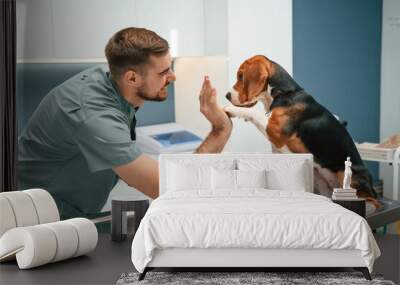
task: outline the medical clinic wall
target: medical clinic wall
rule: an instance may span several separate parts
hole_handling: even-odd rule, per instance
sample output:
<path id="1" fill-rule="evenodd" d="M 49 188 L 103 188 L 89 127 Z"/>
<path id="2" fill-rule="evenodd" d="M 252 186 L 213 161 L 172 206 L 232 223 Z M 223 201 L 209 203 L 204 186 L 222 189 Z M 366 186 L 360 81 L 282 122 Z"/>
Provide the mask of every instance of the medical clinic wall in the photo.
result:
<path id="1" fill-rule="evenodd" d="M 227 30 L 228 36 L 227 55 L 229 59 L 228 74 L 229 87 L 233 86 L 236 79 L 236 72 L 241 63 L 247 58 L 257 54 L 263 54 L 279 63 L 292 75 L 292 0 L 286 0 L 277 1 L 273 0 L 261 0 L 243 1 L 229 0 L 227 10 Z M 225 149 L 226 151 L 261 152 L 270 151 L 270 144 L 268 144 L 262 134 L 255 128 L 249 126 L 248 122 L 235 119 L 234 124 L 234 128 L 229 142 Z M 254 108 L 259 108 L 261 112 L 264 110 L 260 103 Z"/>
<path id="2" fill-rule="evenodd" d="M 400 97 L 398 83 L 400 76 L 400 1 L 396 0 L 383 0 L 382 27 L 382 49 L 381 72 L 381 95 L 380 118 L 380 139 L 381 141 L 392 135 L 400 132 Z M 393 166 L 386 163 L 380 163 L 380 176 L 385 184 L 391 189 L 393 182 Z M 391 193 L 390 189 L 387 193 Z"/>
<path id="3" fill-rule="evenodd" d="M 202 77 L 206 74 L 210 75 L 211 80 L 218 93 L 218 100 L 221 105 L 231 104 L 224 97 L 226 93 L 233 85 L 236 79 L 236 72 L 241 63 L 249 57 L 258 54 L 264 54 L 277 61 L 291 73 L 292 69 L 292 0 L 277 1 L 273 0 L 256 0 L 248 1 L 226 0 L 205 0 L 204 5 L 205 55 L 212 55 L 217 57 L 198 58 L 188 57 L 177 57 L 175 64 L 175 70 L 178 78 L 175 84 L 175 117 L 178 123 L 203 135 L 207 135 L 210 129 L 210 124 L 199 111 L 198 94 L 202 81 Z M 234 123 L 232 134 L 223 151 L 230 152 L 266 152 L 271 150 L 270 145 L 263 135 L 249 123 L 239 119 L 233 119 Z M 263 112 L 263 107 L 259 104 L 258 108 Z"/>
<path id="4" fill-rule="evenodd" d="M 293 4 L 293 73 L 296 80 L 301 85 L 321 103 L 343 120 L 348 122 L 347 128 L 355 141 L 362 142 L 379 142 L 380 102 L 380 70 L 381 46 L 382 0 L 338 0 L 334 1 L 326 0 L 315 1 L 311 0 L 295 0 Z M 367 163 L 368 167 L 376 180 L 378 175 L 378 164 Z"/>

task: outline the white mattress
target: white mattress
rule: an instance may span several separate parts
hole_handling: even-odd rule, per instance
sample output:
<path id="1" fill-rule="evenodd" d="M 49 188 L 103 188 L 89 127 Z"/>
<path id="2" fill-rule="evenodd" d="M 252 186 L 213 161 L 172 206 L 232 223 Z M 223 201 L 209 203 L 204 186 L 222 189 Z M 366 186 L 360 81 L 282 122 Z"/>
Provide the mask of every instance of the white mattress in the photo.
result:
<path id="1" fill-rule="evenodd" d="M 325 197 L 306 192 L 269 190 L 265 189 L 249 189 L 233 192 L 228 195 L 222 191 L 220 196 L 199 195 L 198 191 L 168 192 L 154 200 L 139 227 L 132 244 L 132 262 L 140 273 L 152 259 L 156 249 L 180 248 L 197 248 L 202 249 L 213 248 L 294 249 L 310 249 L 359 250 L 366 266 L 372 271 L 374 261 L 380 254 L 379 248 L 365 219 L 354 213 L 332 202 Z"/>

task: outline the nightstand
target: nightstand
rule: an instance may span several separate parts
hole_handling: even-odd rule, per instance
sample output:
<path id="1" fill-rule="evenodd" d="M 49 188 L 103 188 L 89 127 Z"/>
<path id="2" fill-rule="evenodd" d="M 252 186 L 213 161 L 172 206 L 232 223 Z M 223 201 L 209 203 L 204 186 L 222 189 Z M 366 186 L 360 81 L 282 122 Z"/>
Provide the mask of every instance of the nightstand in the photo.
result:
<path id="1" fill-rule="evenodd" d="M 113 197 L 112 202 L 112 213 L 111 232 L 111 236 L 113 241 L 124 241 L 127 237 L 128 233 L 128 229 L 127 212 L 134 211 L 134 223 L 133 236 L 136 231 L 149 206 L 149 199 L 137 199 L 127 196 L 119 196 L 117 197 Z"/>
<path id="2" fill-rule="evenodd" d="M 366 208 L 365 199 L 364 199 L 358 198 L 360 199 L 348 200 L 338 200 L 332 199 L 333 202 L 338 204 L 345 208 L 350 210 L 358 214 L 364 218 L 366 218 Z"/>

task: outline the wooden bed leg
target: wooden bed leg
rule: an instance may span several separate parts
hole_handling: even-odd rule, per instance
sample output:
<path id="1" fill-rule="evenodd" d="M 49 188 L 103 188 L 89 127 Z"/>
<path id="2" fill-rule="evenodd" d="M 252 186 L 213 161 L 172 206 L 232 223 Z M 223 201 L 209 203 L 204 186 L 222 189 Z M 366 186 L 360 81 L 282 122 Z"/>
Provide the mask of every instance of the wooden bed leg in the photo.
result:
<path id="1" fill-rule="evenodd" d="M 362 272 L 365 278 L 365 279 L 370 280 L 372 280 L 371 276 L 367 267 L 357 267 L 353 269 L 356 269 L 354 270 L 360 271 Z"/>
<path id="2" fill-rule="evenodd" d="M 138 281 L 140 281 L 144 279 L 146 274 L 148 270 L 148 268 L 146 267 L 143 272 L 139 274 Z"/>

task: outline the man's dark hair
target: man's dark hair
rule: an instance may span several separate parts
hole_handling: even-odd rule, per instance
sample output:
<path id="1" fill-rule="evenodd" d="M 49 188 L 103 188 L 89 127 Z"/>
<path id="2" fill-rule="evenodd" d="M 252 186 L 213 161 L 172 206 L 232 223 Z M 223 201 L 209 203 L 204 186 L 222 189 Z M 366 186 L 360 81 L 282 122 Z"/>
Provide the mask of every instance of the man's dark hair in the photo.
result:
<path id="1" fill-rule="evenodd" d="M 108 63 L 111 75 L 116 78 L 120 77 L 122 75 L 128 70 L 134 68 L 138 69 L 149 62 L 151 55 L 160 56 L 165 54 L 169 51 L 169 46 L 167 41 L 152 31 L 142 28 L 129 27 L 121 30 L 114 34 L 108 42 L 105 48 L 105 53 Z"/>

